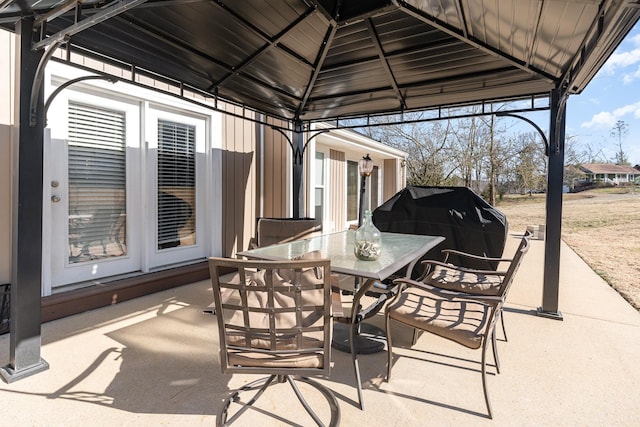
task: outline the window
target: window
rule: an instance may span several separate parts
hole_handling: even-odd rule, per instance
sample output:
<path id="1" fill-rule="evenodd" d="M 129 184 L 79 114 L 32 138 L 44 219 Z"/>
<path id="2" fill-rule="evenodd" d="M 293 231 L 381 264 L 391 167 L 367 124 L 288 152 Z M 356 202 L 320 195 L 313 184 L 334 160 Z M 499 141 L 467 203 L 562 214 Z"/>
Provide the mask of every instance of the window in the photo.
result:
<path id="1" fill-rule="evenodd" d="M 126 227 L 126 141 L 125 135 L 126 123 L 124 112 L 77 103 L 69 102 L 68 165 L 68 176 L 69 193 L 68 198 L 68 231 L 69 263 L 121 256 L 127 254 Z"/>
<path id="2" fill-rule="evenodd" d="M 158 153 L 157 174 L 158 178 L 157 197 L 158 208 L 157 229 L 157 248 L 162 249 L 195 244 L 195 204 L 196 200 L 195 143 L 195 126 L 159 119 L 158 124 Z"/>
<path id="3" fill-rule="evenodd" d="M 320 152 L 316 152 L 315 157 L 315 187 L 314 204 L 315 202 L 314 211 L 314 217 L 322 222 L 323 218 L 325 187 L 324 153 Z"/>

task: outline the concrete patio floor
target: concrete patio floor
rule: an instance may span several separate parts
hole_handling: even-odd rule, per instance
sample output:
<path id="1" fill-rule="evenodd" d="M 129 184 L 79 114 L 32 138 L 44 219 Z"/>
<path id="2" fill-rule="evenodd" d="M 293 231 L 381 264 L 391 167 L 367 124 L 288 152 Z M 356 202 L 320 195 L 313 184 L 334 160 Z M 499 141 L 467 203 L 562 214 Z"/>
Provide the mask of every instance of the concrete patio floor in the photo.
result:
<path id="1" fill-rule="evenodd" d="M 543 241 L 532 241 L 532 248 L 524 260 L 508 299 L 505 318 L 509 342 L 497 342 L 502 369 L 500 375 L 490 366 L 488 383 L 495 419 L 487 419 L 478 364 L 480 353 L 423 333 L 414 349 L 408 349 L 410 331 L 398 326 L 394 338 L 394 365 L 390 382 L 384 381 L 387 352 L 360 356 L 366 410 L 359 411 L 350 354 L 334 351 L 331 377 L 320 381 L 334 390 L 342 411 L 342 425 L 388 426 L 465 425 L 518 426 L 640 426 L 640 315 L 600 278 L 566 245 L 562 246 L 560 306 L 563 322 L 534 315 L 542 297 Z M 209 282 L 200 282 L 44 324 L 42 328 L 42 357 L 51 365 L 49 370 L 11 384 L 0 383 L 1 412 L 0 426 L 191 426 L 215 425 L 216 414 L 229 391 L 248 382 L 256 377 L 221 374 L 218 362 L 217 330 L 214 317 L 201 312 L 213 299 Z M 262 396 L 258 410 L 249 410 L 235 425 L 311 425 L 311 420 L 290 394 L 288 386 L 279 385 Z M 0 365 L 9 362 L 9 335 L 0 336 Z M 513 253 L 520 237 L 510 236 L 505 254 Z M 311 405 L 318 408 L 325 404 L 311 396 Z M 382 315 L 373 320 L 381 325 Z"/>

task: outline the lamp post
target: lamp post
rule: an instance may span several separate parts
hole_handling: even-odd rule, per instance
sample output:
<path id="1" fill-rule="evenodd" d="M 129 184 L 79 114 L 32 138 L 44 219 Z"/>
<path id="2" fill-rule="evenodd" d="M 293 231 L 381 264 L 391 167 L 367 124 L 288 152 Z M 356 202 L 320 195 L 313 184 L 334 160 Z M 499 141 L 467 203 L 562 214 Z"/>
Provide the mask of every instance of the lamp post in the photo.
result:
<path id="1" fill-rule="evenodd" d="M 357 326 L 352 333 L 350 325 L 338 322 L 334 323 L 332 346 L 338 350 L 350 353 L 353 352 L 363 354 L 370 354 L 384 350 L 384 341 L 375 337 L 384 337 L 384 331 L 376 326 L 358 321 Z M 363 219 L 366 178 L 371 175 L 374 165 L 372 160 L 368 154 L 359 161 L 358 167 L 361 178 L 360 201 L 358 223 L 358 227 L 362 226 Z M 356 276 L 354 286 L 355 295 L 359 292 L 364 278 Z M 361 390 L 359 387 L 358 391 L 360 408 L 364 409 L 362 402 Z M 360 313 L 363 306 L 359 304 L 352 309 Z M 357 381 L 360 385 L 359 372 L 360 371 L 356 370 L 358 378 Z M 354 355 L 354 363 L 356 363 L 355 354 Z"/>
<path id="2" fill-rule="evenodd" d="M 366 184 L 366 178 L 370 175 L 373 170 L 374 164 L 372 160 L 368 154 L 360 160 L 358 165 L 359 171 L 361 178 L 361 182 L 360 197 L 359 206 L 358 227 L 362 226 L 364 207 L 364 199 Z"/>

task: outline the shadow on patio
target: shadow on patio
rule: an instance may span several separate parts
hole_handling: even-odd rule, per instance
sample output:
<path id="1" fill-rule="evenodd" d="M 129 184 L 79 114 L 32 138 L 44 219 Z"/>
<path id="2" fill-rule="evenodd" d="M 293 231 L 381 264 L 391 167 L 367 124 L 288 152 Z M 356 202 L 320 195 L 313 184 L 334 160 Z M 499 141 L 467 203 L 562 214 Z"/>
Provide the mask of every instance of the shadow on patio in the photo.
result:
<path id="1" fill-rule="evenodd" d="M 508 301 L 505 317 L 509 342 L 498 341 L 503 373 L 494 376 L 493 366 L 489 368 L 489 390 L 494 410 L 494 421 L 486 418 L 479 369 L 479 354 L 433 336 L 422 335 L 414 349 L 409 351 L 410 331 L 402 329 L 394 340 L 396 346 L 392 381 L 384 382 L 386 352 L 360 356 L 366 411 L 358 410 L 350 354 L 334 351 L 332 376 L 322 381 L 335 391 L 341 407 L 343 425 L 560 425 L 639 425 L 640 419 L 638 389 L 640 385 L 640 315 L 566 247 L 562 247 L 560 306 L 564 316 L 564 322 L 534 316 L 542 294 L 543 241 L 533 241 L 530 253 L 525 257 Z M 214 316 L 201 314 L 212 298 L 209 282 L 200 282 L 48 323 L 43 325 L 43 357 L 51 366 L 50 370 L 9 385 L 0 383 L 3 406 L 2 424 L 6 426 L 163 425 L 214 425 L 215 416 L 229 389 L 241 386 L 255 377 L 221 374 L 217 360 L 217 332 Z M 303 409 L 296 404 L 282 405 L 289 387 L 276 387 L 260 399 L 259 410 L 248 411 L 236 425 L 309 425 Z M 7 363 L 9 355 L 9 335 L 0 336 L 0 361 Z M 517 235 L 509 237 L 506 253 L 511 253 L 518 241 Z M 275 411 L 288 419 L 268 416 Z M 381 325 L 382 317 L 373 320 Z"/>

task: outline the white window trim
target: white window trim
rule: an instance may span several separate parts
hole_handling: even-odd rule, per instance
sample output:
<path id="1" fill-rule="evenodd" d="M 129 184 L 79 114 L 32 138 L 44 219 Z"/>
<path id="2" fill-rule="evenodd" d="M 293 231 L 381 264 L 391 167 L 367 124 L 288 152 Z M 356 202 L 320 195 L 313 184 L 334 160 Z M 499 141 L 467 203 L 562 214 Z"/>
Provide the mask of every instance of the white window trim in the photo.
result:
<path id="1" fill-rule="evenodd" d="M 48 112 L 49 128 L 44 130 L 54 138 L 67 138 L 68 121 L 66 115 L 66 107 L 61 110 L 60 105 L 66 105 L 70 97 L 82 102 L 92 99 L 98 101 L 98 105 L 106 106 L 111 103 L 126 104 L 136 110 L 134 114 L 135 120 L 130 120 L 127 114 L 127 126 L 136 123 L 135 132 L 127 132 L 135 136 L 131 141 L 127 135 L 127 154 L 135 156 L 128 163 L 128 180 L 135 179 L 141 181 L 148 174 L 145 157 L 139 153 L 146 148 L 141 142 L 146 140 L 146 117 L 150 105 L 162 110 L 177 112 L 186 116 L 203 118 L 205 122 L 204 135 L 204 146 L 199 148 L 200 162 L 204 172 L 203 177 L 198 179 L 198 187 L 203 194 L 199 203 L 206 212 L 199 217 L 207 219 L 201 225 L 202 236 L 200 240 L 204 248 L 204 255 L 222 256 L 222 207 L 220 201 L 222 197 L 222 114 L 176 97 L 122 82 L 114 84 L 99 79 L 75 84 L 60 92 L 53 101 Z M 51 294 L 51 266 L 49 250 L 52 246 L 50 204 L 52 193 L 50 183 L 44 182 L 44 188 L 43 253 L 43 295 Z M 45 99 L 63 82 L 78 77 L 92 74 L 80 69 L 56 62 L 50 62 L 45 71 Z M 127 187 L 128 206 L 133 206 L 129 201 L 130 197 L 138 201 L 146 199 L 142 191 L 136 194 L 129 190 L 129 181 Z M 151 269 L 141 248 L 138 250 L 142 257 L 140 267 L 142 272 L 147 272 Z M 130 212 L 140 221 L 142 213 L 142 208 L 135 212 Z M 45 165 L 45 176 L 52 176 L 47 165 Z M 133 230 L 140 230 L 142 226 L 132 226 Z M 90 280 L 89 276 L 81 280 Z"/>

